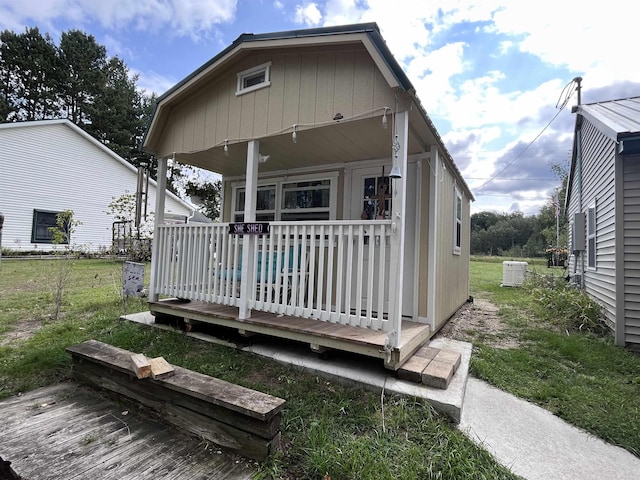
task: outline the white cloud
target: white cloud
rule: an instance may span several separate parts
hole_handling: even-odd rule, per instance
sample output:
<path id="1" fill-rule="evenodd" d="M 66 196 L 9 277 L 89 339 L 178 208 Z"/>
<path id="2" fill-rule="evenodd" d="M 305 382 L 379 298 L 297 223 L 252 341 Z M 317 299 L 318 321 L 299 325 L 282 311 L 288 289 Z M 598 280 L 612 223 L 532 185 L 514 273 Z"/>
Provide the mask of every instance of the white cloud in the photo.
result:
<path id="1" fill-rule="evenodd" d="M 315 26 L 319 25 L 322 19 L 322 14 L 319 9 L 316 3 L 310 3 L 302 5 L 297 5 L 294 20 L 296 23 L 301 24 L 308 26 Z"/>
<path id="2" fill-rule="evenodd" d="M 169 35 L 198 37 L 206 34 L 213 27 L 218 24 L 232 21 L 236 11 L 237 0 L 62 0 L 25 0 L 18 2 L 14 0 L 0 0 L 0 26 L 20 32 L 25 24 L 38 23 L 55 32 L 51 27 L 56 20 L 63 19 L 80 27 L 95 21 L 104 27 L 115 30 L 127 28 L 133 28 L 137 30 L 154 32 L 166 30 Z"/>

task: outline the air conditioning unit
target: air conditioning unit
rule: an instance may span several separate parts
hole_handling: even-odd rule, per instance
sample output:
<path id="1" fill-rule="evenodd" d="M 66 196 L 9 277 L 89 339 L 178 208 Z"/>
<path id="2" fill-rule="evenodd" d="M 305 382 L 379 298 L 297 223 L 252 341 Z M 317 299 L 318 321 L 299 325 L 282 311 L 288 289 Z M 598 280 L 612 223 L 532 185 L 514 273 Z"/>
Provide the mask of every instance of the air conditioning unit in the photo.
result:
<path id="1" fill-rule="evenodd" d="M 503 278 L 501 286 L 514 287 L 521 286 L 525 279 L 528 265 L 528 263 L 526 262 L 508 261 L 503 261 Z"/>

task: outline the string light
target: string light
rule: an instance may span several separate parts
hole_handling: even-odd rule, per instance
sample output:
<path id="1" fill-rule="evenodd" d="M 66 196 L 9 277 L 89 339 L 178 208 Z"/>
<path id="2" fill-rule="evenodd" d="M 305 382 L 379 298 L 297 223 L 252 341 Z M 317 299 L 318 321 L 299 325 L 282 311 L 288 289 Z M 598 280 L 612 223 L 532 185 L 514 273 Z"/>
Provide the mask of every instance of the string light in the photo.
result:
<path id="1" fill-rule="evenodd" d="M 386 113 L 387 111 L 387 107 L 384 107 L 384 112 L 382 120 L 382 125 L 384 129 L 387 129 L 388 127 L 388 122 Z"/>
<path id="2" fill-rule="evenodd" d="M 297 130 L 297 125 L 293 125 L 292 139 L 293 143 L 297 143 L 297 135 L 296 128 Z"/>
<path id="3" fill-rule="evenodd" d="M 228 139 L 225 139 L 224 148 L 223 148 L 225 156 L 228 156 L 229 154 Z"/>

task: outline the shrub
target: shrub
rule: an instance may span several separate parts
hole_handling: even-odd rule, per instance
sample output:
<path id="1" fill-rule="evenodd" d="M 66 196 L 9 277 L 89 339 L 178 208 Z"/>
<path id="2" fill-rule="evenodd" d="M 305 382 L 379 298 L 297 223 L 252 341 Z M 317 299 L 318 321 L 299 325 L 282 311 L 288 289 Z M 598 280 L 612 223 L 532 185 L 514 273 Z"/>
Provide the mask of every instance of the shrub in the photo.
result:
<path id="1" fill-rule="evenodd" d="M 587 331 L 600 335 L 604 335 L 610 332 L 605 320 L 604 311 L 600 304 L 590 297 L 583 291 L 568 283 L 564 277 L 536 274 L 528 276 L 523 287 L 530 293 L 535 311 L 544 320 L 557 325 L 569 331 Z"/>

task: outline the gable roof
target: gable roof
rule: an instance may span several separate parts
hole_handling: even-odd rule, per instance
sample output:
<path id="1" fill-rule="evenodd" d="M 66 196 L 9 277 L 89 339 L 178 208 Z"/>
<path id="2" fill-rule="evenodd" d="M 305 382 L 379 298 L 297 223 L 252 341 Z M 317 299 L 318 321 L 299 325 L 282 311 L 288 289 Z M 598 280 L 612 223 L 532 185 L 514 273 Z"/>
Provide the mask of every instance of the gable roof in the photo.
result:
<path id="1" fill-rule="evenodd" d="M 65 118 L 63 119 L 55 119 L 31 121 L 18 122 L 0 123 L 0 131 L 21 128 L 31 128 L 41 126 L 62 125 L 70 129 L 99 149 L 114 161 L 122 165 L 131 171 L 135 175 L 137 175 L 137 168 L 86 132 L 69 120 Z M 186 210 L 196 211 L 195 207 L 168 190 L 166 194 L 183 206 Z M 149 183 L 155 188 L 157 188 L 157 182 L 150 178 Z"/>
<path id="2" fill-rule="evenodd" d="M 170 113 L 172 107 L 192 91 L 196 89 L 219 71 L 243 54 L 267 49 L 324 45 L 342 45 L 358 43 L 363 45 L 386 81 L 391 88 L 399 88 L 408 94 L 414 106 L 412 114 L 419 118 L 416 124 L 422 124 L 415 135 L 428 135 L 444 154 L 447 164 L 455 174 L 461 187 L 471 200 L 475 200 L 471 191 L 423 106 L 416 94 L 414 86 L 392 54 L 382 36 L 378 24 L 368 23 L 257 34 L 246 33 L 241 35 L 230 45 L 158 98 L 152 118 L 145 133 L 143 144 L 147 151 L 156 154 L 151 146 L 156 142 Z"/>

